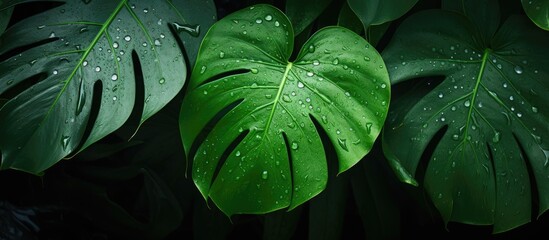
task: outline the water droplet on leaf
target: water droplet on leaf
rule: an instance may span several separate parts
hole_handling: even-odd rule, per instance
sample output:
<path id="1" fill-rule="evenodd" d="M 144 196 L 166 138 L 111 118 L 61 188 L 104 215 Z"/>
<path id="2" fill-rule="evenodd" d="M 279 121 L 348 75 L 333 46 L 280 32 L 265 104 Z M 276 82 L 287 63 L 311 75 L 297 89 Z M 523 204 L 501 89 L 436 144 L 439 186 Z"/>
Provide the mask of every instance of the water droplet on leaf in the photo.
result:
<path id="1" fill-rule="evenodd" d="M 200 34 L 200 25 L 196 24 L 197 25 L 187 24 L 179 24 L 175 22 L 172 24 L 176 31 L 181 32 L 185 32 L 194 37 L 198 37 Z"/>
<path id="2" fill-rule="evenodd" d="M 514 70 L 516 74 L 522 74 L 523 73 L 523 69 L 521 67 L 517 65 L 518 66 L 515 66 Z"/>
<path id="3" fill-rule="evenodd" d="M 338 141 L 338 143 L 341 148 L 346 151 L 348 151 L 346 140 L 347 139 L 343 139 L 339 138 L 337 139 Z"/>

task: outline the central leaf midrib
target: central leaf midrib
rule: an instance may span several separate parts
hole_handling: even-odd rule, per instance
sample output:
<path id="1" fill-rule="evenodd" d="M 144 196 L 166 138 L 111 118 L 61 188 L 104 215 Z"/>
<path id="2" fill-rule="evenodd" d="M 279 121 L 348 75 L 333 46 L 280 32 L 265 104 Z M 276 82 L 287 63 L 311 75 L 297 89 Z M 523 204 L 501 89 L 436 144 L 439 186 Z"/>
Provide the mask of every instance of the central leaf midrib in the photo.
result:
<path id="1" fill-rule="evenodd" d="M 475 104 L 476 97 L 478 92 L 481 81 L 485 71 L 487 60 L 488 62 L 488 57 L 491 51 L 490 49 L 485 49 L 482 58 L 481 64 L 478 75 L 477 74 L 476 82 L 471 94 L 472 94 L 469 109 L 467 116 L 467 122 L 466 120 L 465 130 L 462 143 L 464 143 L 467 141 L 467 137 L 469 129 L 470 122 L 472 117 L 472 112 L 474 108 Z"/>
<path id="2" fill-rule="evenodd" d="M 280 101 L 281 95 L 285 85 L 287 78 L 288 80 L 288 75 L 293 65 L 292 61 L 287 63 L 286 68 L 280 83 L 277 94 L 273 102 L 273 106 L 272 106 L 270 114 L 265 126 L 265 130 L 262 139 L 264 139 L 273 120 L 276 108 Z"/>
<path id="3" fill-rule="evenodd" d="M 104 23 L 84 53 L 71 73 L 68 77 L 63 87 L 57 95 L 54 101 L 46 114 L 44 118 L 39 125 L 40 125 L 48 119 L 52 111 L 63 94 L 66 90 L 67 87 L 74 77 L 76 73 L 81 67 L 83 63 L 87 57 L 91 52 L 91 51 L 95 46 L 99 40 L 101 38 L 120 11 L 126 4 L 127 0 L 122 0 L 113 12 L 109 17 Z"/>

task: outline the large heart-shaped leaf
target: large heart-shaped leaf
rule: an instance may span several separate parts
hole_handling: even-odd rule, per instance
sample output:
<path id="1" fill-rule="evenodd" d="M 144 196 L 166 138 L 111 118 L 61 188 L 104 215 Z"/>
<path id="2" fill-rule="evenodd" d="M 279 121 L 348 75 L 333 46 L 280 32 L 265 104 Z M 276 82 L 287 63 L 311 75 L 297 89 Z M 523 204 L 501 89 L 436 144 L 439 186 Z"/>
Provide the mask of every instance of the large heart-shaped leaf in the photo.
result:
<path id="1" fill-rule="evenodd" d="M 547 181 L 549 158 L 549 117 L 547 91 L 549 87 L 548 54 L 549 33 L 539 29 L 523 16 L 515 16 L 508 19 L 500 26 L 498 21 L 486 21 L 482 24 L 498 25 L 480 27 L 463 15 L 449 11 L 435 10 L 416 14 L 402 23 L 383 55 L 387 62 L 393 84 L 421 77 L 444 77 L 442 81 L 422 79 L 412 91 L 394 102 L 384 134 L 384 146 L 388 156 L 401 175 L 407 171 L 413 175 L 426 166 L 424 179 L 420 179 L 445 221 L 454 221 L 473 224 L 494 224 L 493 232 L 501 232 L 530 221 L 533 203 L 539 204 L 539 215 L 549 208 L 549 185 Z M 422 156 L 428 158 L 427 163 L 420 163 Z M 492 35 L 482 31 L 498 30 Z"/>
<path id="2" fill-rule="evenodd" d="M 268 5 L 258 5 L 229 15 L 212 26 L 202 43 L 186 97 L 182 106 L 180 125 L 184 147 L 190 159 L 194 159 L 192 168 L 193 180 L 205 198 L 209 197 L 228 215 L 235 213 L 263 213 L 287 207 L 294 208 L 322 191 L 326 185 L 328 173 L 323 144 L 319 136 L 319 130 L 324 130 L 333 145 L 339 159 L 339 172 L 343 172 L 355 164 L 369 151 L 383 124 L 388 106 L 390 92 L 387 72 L 382 59 L 375 49 L 359 36 L 344 28 L 338 27 L 325 28 L 316 33 L 305 44 L 295 61 L 290 62 L 289 58 L 292 53 L 294 35 L 289 21 L 282 12 Z M 209 125 L 209 121 L 213 127 L 205 138 L 197 138 Z M 189 152 L 194 142 L 198 147 L 195 154 Z"/>
<path id="3" fill-rule="evenodd" d="M 372 25 L 379 25 L 396 19 L 400 17 L 410 10 L 419 0 L 352 0 L 348 0 L 349 7 L 353 10 L 363 23 L 364 29 L 368 29 Z"/>
<path id="4" fill-rule="evenodd" d="M 522 5 L 524 10 L 528 16 L 536 25 L 545 30 L 549 30 L 549 1 L 543 0 L 521 0 Z"/>
<path id="5" fill-rule="evenodd" d="M 10 28 L 2 35 L 0 51 L 3 60 L 0 64 L 0 94 L 18 94 L 4 105 L 0 111 L 0 149 L 2 153 L 2 169 L 12 168 L 34 173 L 41 172 L 72 152 L 84 148 L 120 127 L 129 117 L 135 105 L 145 105 L 140 109 L 136 109 L 141 123 L 159 110 L 180 91 L 185 80 L 186 72 L 185 61 L 177 40 L 170 28 L 176 31 L 186 31 L 196 37 L 198 25 L 190 25 L 181 13 L 181 4 L 175 4 L 170 1 L 126 1 L 95 0 L 91 1 L 55 1 L 52 9 L 25 19 Z M 31 1 L 6 1 L 3 6 L 10 6 Z M 89 134 L 84 135 L 87 127 Z"/>

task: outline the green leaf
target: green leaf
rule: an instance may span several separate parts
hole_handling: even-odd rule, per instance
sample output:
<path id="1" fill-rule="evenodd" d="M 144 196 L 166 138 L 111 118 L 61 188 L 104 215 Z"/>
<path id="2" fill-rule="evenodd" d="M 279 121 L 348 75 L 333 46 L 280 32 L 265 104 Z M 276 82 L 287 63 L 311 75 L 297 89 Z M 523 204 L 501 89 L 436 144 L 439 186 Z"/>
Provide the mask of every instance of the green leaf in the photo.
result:
<path id="1" fill-rule="evenodd" d="M 194 0 L 176 1 L 170 0 L 170 3 L 179 11 L 179 15 L 188 22 L 181 21 L 182 25 L 174 28 L 176 31 L 184 46 L 185 50 L 187 63 L 190 68 L 194 67 L 194 65 L 202 39 L 206 32 L 217 19 L 216 8 L 212 0 Z"/>
<path id="2" fill-rule="evenodd" d="M 6 28 L 9 23 L 13 11 L 13 7 L 8 6 L 4 7 L 3 4 L 3 2 L 4 1 L 0 0 L 0 35 L 4 32 Z M 2 43 L 1 40 L 0 43 Z"/>
<path id="3" fill-rule="evenodd" d="M 142 2 L 95 0 L 91 1 L 68 1 L 59 6 L 21 21 L 4 33 L 1 40 L 0 54 L 8 58 L 0 63 L 0 95 L 9 91 L 21 91 L 18 95 L 5 104 L 0 111 L 0 149 L 2 153 L 2 169 L 12 168 L 34 173 L 43 171 L 71 153 L 86 147 L 120 127 L 129 117 L 135 105 L 143 105 L 140 124 L 159 110 L 180 91 L 185 80 L 186 72 L 185 62 L 176 38 L 170 30 L 170 24 L 175 29 L 182 29 L 194 35 L 199 36 L 177 8 L 169 1 L 150 1 Z M 93 105 L 99 109 L 96 118 L 90 118 Z M 136 84 L 143 79 L 143 92 L 136 91 Z M 85 128 L 90 129 L 90 136 L 84 137 Z M 140 69 L 143 76 L 136 76 L 136 69 Z M 9 3 L 22 3 L 28 1 L 12 1 Z M 134 60 L 140 60 L 136 66 Z M 136 103 L 136 99 L 144 100 Z M 139 114 L 141 109 L 135 109 Z"/>
<path id="4" fill-rule="evenodd" d="M 356 14 L 352 11 L 347 2 L 344 2 L 339 12 L 338 19 L 338 26 L 344 27 L 347 28 L 360 35 L 364 32 L 364 28 L 361 21 Z"/>
<path id="5" fill-rule="evenodd" d="M 331 2 L 333 0 L 287 0 L 286 3 L 286 11 L 285 11 L 293 26 L 294 34 L 299 35 L 307 26 L 311 25 L 314 20 L 320 16 L 320 15 L 326 8 Z"/>
<path id="6" fill-rule="evenodd" d="M 539 27 L 545 30 L 549 31 L 549 1 L 545 0 L 521 0 L 522 5 L 526 13 L 531 20 Z"/>
<path id="7" fill-rule="evenodd" d="M 475 28 L 477 28 L 480 34 L 479 39 L 475 40 L 480 41 L 482 45 L 489 45 L 491 40 L 499 27 L 500 21 L 500 8 L 498 0 L 442 0 L 442 9 L 455 11 L 464 15 L 471 20 Z"/>
<path id="8" fill-rule="evenodd" d="M 377 0 L 347 0 L 350 7 L 356 14 L 362 22 L 364 29 L 368 29 L 372 25 L 377 25 L 392 21 L 402 16 L 412 8 L 419 0 L 383 0 L 385 1 Z"/>
<path id="9" fill-rule="evenodd" d="M 388 77 L 383 61 L 375 49 L 359 36 L 344 28 L 338 27 L 328 27 L 319 31 L 310 38 L 293 62 L 287 61 L 293 50 L 293 32 L 290 22 L 282 12 L 268 5 L 258 5 L 234 13 L 214 24 L 205 37 L 192 75 L 188 93 L 182 105 L 180 126 L 183 143 L 189 159 L 193 159 L 192 174 L 196 185 L 206 199 L 210 197 L 222 211 L 229 215 L 236 213 L 264 213 L 287 207 L 292 209 L 321 192 L 327 181 L 327 167 L 326 158 L 316 125 L 326 132 L 339 158 L 339 173 L 349 169 L 368 153 L 383 124 L 388 106 L 390 93 Z M 205 138 L 198 141 L 197 137 L 209 123 L 215 124 Z M 196 154 L 189 151 L 195 141 L 197 147 Z M 243 139 L 233 143 L 240 135 Z"/>
<path id="10" fill-rule="evenodd" d="M 452 12 L 437 10 L 419 13 L 406 20 L 397 30 L 392 41 L 383 53 L 393 84 L 419 78 L 410 94 L 404 95 L 393 103 L 384 132 L 385 152 L 393 154 L 392 159 L 414 176 L 420 165 L 426 166 L 424 179 L 420 179 L 430 197 L 446 222 L 453 221 L 471 224 L 494 224 L 493 232 L 502 232 L 531 221 L 532 202 L 539 202 L 539 215 L 549 209 L 549 186 L 546 180 L 549 162 L 549 124 L 548 97 L 545 93 L 549 87 L 548 76 L 549 34 L 535 27 L 525 17 L 515 16 L 508 19 L 499 27 L 489 26 L 480 28 L 463 15 Z M 491 39 L 487 39 L 488 46 L 481 39 L 491 29 L 498 29 Z M 443 76 L 441 81 L 423 78 Z M 419 163 L 422 156 L 427 158 L 427 163 Z"/>

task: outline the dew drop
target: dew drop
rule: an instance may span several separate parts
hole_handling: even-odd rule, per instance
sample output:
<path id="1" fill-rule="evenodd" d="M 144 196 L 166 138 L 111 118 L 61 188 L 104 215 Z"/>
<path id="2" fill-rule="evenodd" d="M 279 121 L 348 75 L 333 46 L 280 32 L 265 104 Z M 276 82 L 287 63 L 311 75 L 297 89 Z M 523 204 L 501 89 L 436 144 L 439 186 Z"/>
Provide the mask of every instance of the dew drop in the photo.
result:
<path id="1" fill-rule="evenodd" d="M 492 141 L 495 143 L 498 143 L 499 142 L 501 138 L 501 133 L 497 131 L 494 133 L 493 139 L 492 137 Z"/>
<path id="2" fill-rule="evenodd" d="M 252 74 L 256 74 L 260 71 L 259 70 L 255 68 L 253 68 L 251 69 L 250 70 Z"/>
<path id="3" fill-rule="evenodd" d="M 328 122 L 327 117 L 324 115 L 322 115 L 321 119 L 324 124 L 327 124 Z"/>
<path id="4" fill-rule="evenodd" d="M 114 42 L 113 44 L 113 48 L 115 48 L 115 49 L 119 47 L 119 46 L 118 42 Z"/>
<path id="5" fill-rule="evenodd" d="M 312 64 L 315 66 L 316 66 L 320 65 L 320 62 L 318 60 L 314 60 Z"/>
<path id="6" fill-rule="evenodd" d="M 156 47 L 157 46 L 161 46 L 162 44 L 160 40 L 159 39 L 155 39 L 154 43 Z"/>
<path id="7" fill-rule="evenodd" d="M 346 151 L 348 151 L 346 139 L 344 139 L 338 138 L 337 141 L 338 139 L 338 143 L 341 148 Z"/>
<path id="8" fill-rule="evenodd" d="M 261 175 L 261 177 L 263 180 L 267 180 L 268 178 L 268 171 L 263 171 Z"/>
<path id="9" fill-rule="evenodd" d="M 293 150 L 297 150 L 298 148 L 299 147 L 297 142 L 293 141 L 291 145 L 291 147 Z"/>
<path id="10" fill-rule="evenodd" d="M 184 24 L 179 24 L 175 22 L 172 24 L 176 31 L 181 32 L 185 32 L 194 37 L 198 37 L 200 34 L 200 25 Z"/>
<path id="11" fill-rule="evenodd" d="M 523 73 L 523 69 L 521 67 L 517 65 L 518 66 L 515 66 L 514 70 L 516 74 L 522 74 Z"/>
<path id="12" fill-rule="evenodd" d="M 114 101 L 118 100 L 117 99 L 117 97 L 115 96 L 111 99 Z"/>
<path id="13" fill-rule="evenodd" d="M 309 53 L 313 53 L 315 50 L 315 46 L 313 45 L 309 45 L 308 50 Z"/>
<path id="14" fill-rule="evenodd" d="M 277 21 L 275 21 L 274 25 L 277 27 L 281 26 L 279 25 L 281 24 Z"/>
<path id="15" fill-rule="evenodd" d="M 385 89 L 386 88 L 386 84 L 384 83 L 382 83 L 381 86 L 382 89 Z"/>
<path id="16" fill-rule="evenodd" d="M 292 102 L 291 98 L 286 94 L 284 94 L 282 97 L 282 98 L 284 102 L 289 102 L 287 103 Z"/>
<path id="17" fill-rule="evenodd" d="M 470 102 L 471 101 L 467 100 L 464 102 L 464 106 L 466 107 L 470 107 Z"/>
<path id="18" fill-rule="evenodd" d="M 219 58 L 224 58 L 225 54 L 223 51 L 220 51 L 219 56 Z"/>
<path id="19" fill-rule="evenodd" d="M 371 122 L 367 123 L 366 124 L 366 130 L 367 134 L 370 134 L 372 129 L 373 123 L 369 123 Z"/>
<path id="20" fill-rule="evenodd" d="M 340 59 L 336 58 L 331 62 L 335 65 L 339 64 L 339 60 Z"/>
<path id="21" fill-rule="evenodd" d="M 127 35 L 124 37 L 125 42 L 126 41 L 127 42 L 131 41 L 131 36 Z"/>
<path id="22" fill-rule="evenodd" d="M 207 67 L 204 65 L 201 67 L 200 74 L 202 74 L 206 71 Z"/>
<path id="23" fill-rule="evenodd" d="M 95 70 L 96 72 L 100 72 L 101 71 L 101 67 L 97 66 L 96 65 Z"/>
<path id="24" fill-rule="evenodd" d="M 57 75 L 58 73 L 57 69 L 56 71 L 55 69 L 52 73 L 54 74 L 52 75 Z"/>
<path id="25" fill-rule="evenodd" d="M 459 140 L 459 135 L 455 134 L 453 136 L 452 134 L 452 139 L 456 141 Z"/>
<path id="26" fill-rule="evenodd" d="M 312 72 L 308 72 L 305 74 L 309 77 L 313 77 L 314 75 L 314 73 Z"/>
<path id="27" fill-rule="evenodd" d="M 260 24 L 264 21 L 263 20 L 259 18 L 254 21 L 258 24 Z"/>
<path id="28" fill-rule="evenodd" d="M 61 142 L 63 150 L 67 150 L 65 149 L 67 148 L 70 141 L 70 138 L 72 137 L 68 136 L 63 136 L 61 140 Z"/>
<path id="29" fill-rule="evenodd" d="M 298 82 L 298 86 L 299 88 L 303 88 L 304 86 L 305 85 L 301 82 Z"/>
<path id="30" fill-rule="evenodd" d="M 241 155 L 240 151 L 237 151 L 235 154 L 236 157 L 239 157 Z"/>
<path id="31" fill-rule="evenodd" d="M 114 74 L 111 76 L 111 80 L 116 81 L 118 78 L 117 74 Z"/>
<path id="32" fill-rule="evenodd" d="M 439 93 L 438 96 L 439 98 L 443 98 L 444 97 L 443 93 Z"/>
<path id="33" fill-rule="evenodd" d="M 166 83 L 165 82 L 165 78 L 161 78 L 160 80 L 159 78 L 159 83 L 162 84 Z"/>

